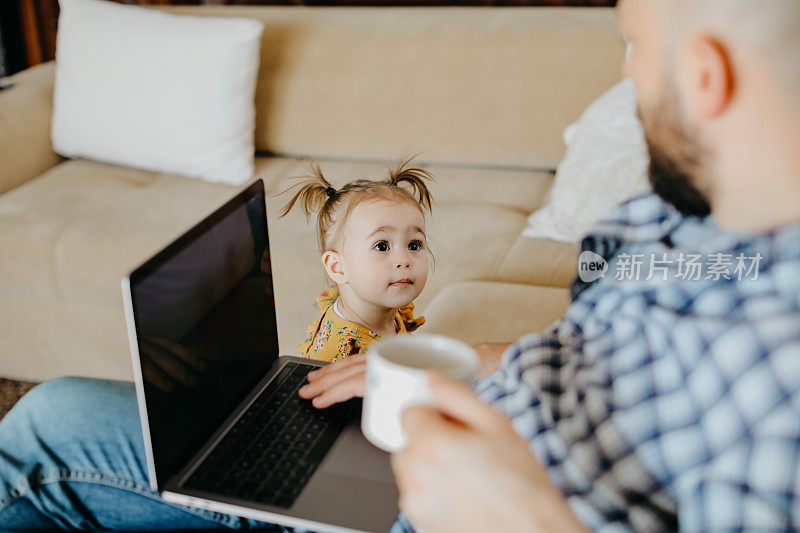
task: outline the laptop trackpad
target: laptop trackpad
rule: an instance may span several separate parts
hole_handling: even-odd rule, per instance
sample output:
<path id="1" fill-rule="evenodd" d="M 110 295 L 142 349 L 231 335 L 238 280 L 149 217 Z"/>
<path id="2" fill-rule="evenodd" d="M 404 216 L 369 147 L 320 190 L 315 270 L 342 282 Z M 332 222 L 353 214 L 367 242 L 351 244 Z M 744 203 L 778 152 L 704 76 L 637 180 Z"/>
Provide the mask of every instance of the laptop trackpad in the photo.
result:
<path id="1" fill-rule="evenodd" d="M 291 514 L 323 523 L 330 523 L 363 531 L 388 531 L 397 516 L 398 494 L 390 466 L 389 454 L 371 445 L 362 434 L 358 423 L 352 423 L 342 432 L 292 508 Z"/>
<path id="2" fill-rule="evenodd" d="M 378 482 L 394 484 L 394 478 L 391 470 L 389 453 L 375 447 L 364 437 L 358 423 L 352 423 L 345 428 L 331 449 L 318 471 L 333 474 L 345 475 Z"/>
<path id="3" fill-rule="evenodd" d="M 398 494 L 394 485 L 352 476 L 326 472 L 316 472 L 310 483 L 301 494 L 289 514 L 317 522 L 333 524 L 361 531 L 389 531 L 398 514 Z"/>

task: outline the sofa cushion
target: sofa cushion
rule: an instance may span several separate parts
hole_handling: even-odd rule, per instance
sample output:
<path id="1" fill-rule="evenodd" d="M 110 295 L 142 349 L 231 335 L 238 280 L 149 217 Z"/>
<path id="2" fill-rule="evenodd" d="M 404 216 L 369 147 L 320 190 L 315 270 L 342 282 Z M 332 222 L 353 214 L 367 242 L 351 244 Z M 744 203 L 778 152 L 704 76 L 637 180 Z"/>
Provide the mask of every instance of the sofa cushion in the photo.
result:
<path id="1" fill-rule="evenodd" d="M 53 146 L 58 153 L 70 157 L 84 157 L 133 167 L 238 185 L 250 180 L 253 175 L 255 109 L 254 100 L 263 23 L 257 20 L 222 17 L 186 17 L 98 0 L 60 0 L 61 8 L 58 27 L 52 133 Z"/>
<path id="2" fill-rule="evenodd" d="M 102 302 L 120 301 L 120 281 L 123 275 L 235 193 L 235 187 L 82 160 L 71 160 L 53 167 L 42 175 L 0 196 L 0 248 L 8 252 L 0 255 L 0 291 L 42 297 L 59 297 Z M 259 170 L 265 174 L 278 175 L 281 169 L 295 163 L 279 160 L 261 160 Z"/>
<path id="3" fill-rule="evenodd" d="M 9 377 L 34 381 L 42 381 L 64 375 L 78 375 L 112 379 L 133 380 L 130 352 L 126 334 L 124 313 L 121 302 L 103 304 L 85 300 L 66 300 L 61 298 L 35 297 L 7 294 L 0 289 L 0 374 Z"/>
<path id="4" fill-rule="evenodd" d="M 514 7 L 491 9 L 479 7 L 420 8 L 404 7 L 363 8 L 272 6 L 171 6 L 163 8 L 175 13 L 252 17 L 265 21 L 257 94 L 256 147 L 265 151 L 314 155 L 321 158 L 393 158 L 401 147 L 426 151 L 431 162 L 555 168 L 565 149 L 558 134 L 578 117 L 587 104 L 618 80 L 624 50 L 613 9 Z"/>
<path id="5" fill-rule="evenodd" d="M 647 189 L 649 156 L 643 130 L 638 118 L 634 83 L 626 77 L 591 104 L 578 121 L 567 128 L 563 134 L 567 147 L 566 155 L 559 164 L 548 203 L 530 215 L 524 235 L 535 238 L 548 238 L 569 243 L 577 243 L 603 215 L 624 201 Z"/>
<path id="6" fill-rule="evenodd" d="M 555 241 L 549 239 L 533 238 L 520 234 L 506 254 L 492 279 L 497 281 L 564 288 L 568 287 L 577 274 L 577 261 L 578 255 L 576 245 Z"/>
<path id="7" fill-rule="evenodd" d="M 553 174 L 547 171 L 535 170 L 447 166 L 425 163 L 425 153 L 415 159 L 415 164 L 424 167 L 432 173 L 436 180 L 427 183 L 433 199 L 434 211 L 441 205 L 456 203 L 463 204 L 484 204 L 518 211 L 527 214 L 543 205 L 553 181 Z M 323 175 L 337 187 L 356 179 L 386 179 L 387 173 L 387 162 L 349 162 L 320 160 Z M 297 181 L 292 179 L 309 173 L 309 163 L 297 160 L 297 166 L 292 168 L 283 178 L 268 184 L 268 194 L 276 194 L 286 190 Z M 276 197 L 278 203 L 285 202 L 291 195 Z M 394 164 L 396 159 L 388 163 Z"/>
<path id="8" fill-rule="evenodd" d="M 565 289 L 495 282 L 472 281 L 451 284 L 444 288 L 426 308 L 425 332 L 447 335 L 471 344 L 483 342 L 511 342 L 528 333 L 540 331 L 564 314 L 569 304 L 569 295 Z"/>

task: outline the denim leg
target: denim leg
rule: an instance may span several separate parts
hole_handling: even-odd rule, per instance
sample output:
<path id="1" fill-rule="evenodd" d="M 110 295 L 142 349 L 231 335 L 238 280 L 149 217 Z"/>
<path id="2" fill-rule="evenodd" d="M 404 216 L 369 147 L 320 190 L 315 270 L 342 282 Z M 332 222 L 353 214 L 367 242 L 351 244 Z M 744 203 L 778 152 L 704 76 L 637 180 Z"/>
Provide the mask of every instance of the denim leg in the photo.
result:
<path id="1" fill-rule="evenodd" d="M 59 378 L 39 385 L 22 398 L 0 423 L 0 530 L 67 528 L 72 529 L 149 529 L 268 528 L 268 525 L 224 514 L 167 503 L 149 487 L 142 437 L 133 383 L 82 378 Z M 272 526 L 278 532 L 284 528 Z"/>
<path id="2" fill-rule="evenodd" d="M 412 533 L 415 531 L 410 521 L 404 514 L 400 513 L 391 528 L 389 533 Z"/>

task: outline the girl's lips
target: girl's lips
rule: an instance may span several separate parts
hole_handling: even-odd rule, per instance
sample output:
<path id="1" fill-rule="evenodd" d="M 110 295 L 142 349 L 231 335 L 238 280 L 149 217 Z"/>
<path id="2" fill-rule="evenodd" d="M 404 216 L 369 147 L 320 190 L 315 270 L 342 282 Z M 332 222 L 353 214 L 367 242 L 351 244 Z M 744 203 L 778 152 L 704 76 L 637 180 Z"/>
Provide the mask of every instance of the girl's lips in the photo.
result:
<path id="1" fill-rule="evenodd" d="M 412 283 L 414 282 L 409 279 L 404 279 L 394 282 L 390 283 L 390 286 L 398 286 L 403 287 L 408 286 L 414 284 Z"/>

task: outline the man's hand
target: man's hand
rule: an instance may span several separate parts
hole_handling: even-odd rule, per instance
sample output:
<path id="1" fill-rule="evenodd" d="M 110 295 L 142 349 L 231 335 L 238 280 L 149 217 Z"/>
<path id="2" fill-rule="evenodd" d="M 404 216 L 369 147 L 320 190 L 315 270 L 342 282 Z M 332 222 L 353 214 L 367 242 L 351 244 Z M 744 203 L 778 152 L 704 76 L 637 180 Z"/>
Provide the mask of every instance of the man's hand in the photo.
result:
<path id="1" fill-rule="evenodd" d="M 314 407 L 325 408 L 336 403 L 345 401 L 355 397 L 364 397 L 366 385 L 366 353 L 360 353 L 321 368 L 307 375 L 309 383 L 299 390 L 299 395 L 304 398 L 311 399 Z"/>
<path id="2" fill-rule="evenodd" d="M 400 506 L 417 528 L 427 533 L 443 531 L 583 531 L 582 527 L 561 494 L 550 482 L 545 472 L 528 449 L 528 445 L 515 431 L 506 417 L 484 402 L 467 386 L 432 373 L 429 380 L 436 407 L 414 406 L 405 411 L 402 419 L 408 438 L 408 447 L 392 456 L 392 465 L 400 492 Z"/>
<path id="3" fill-rule="evenodd" d="M 481 343 L 473 346 L 480 358 L 480 365 L 477 378 L 484 378 L 497 370 L 500 366 L 502 355 L 511 343 Z"/>

